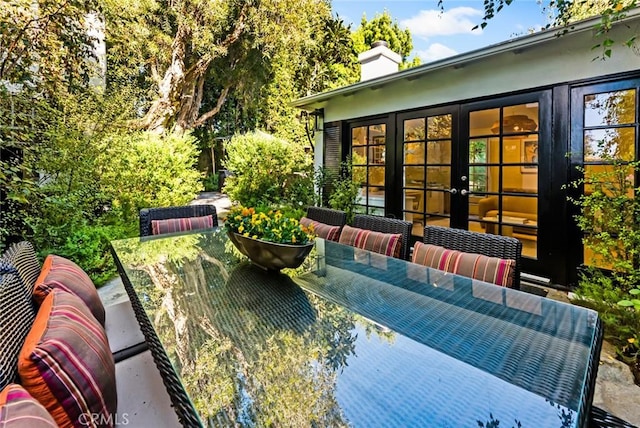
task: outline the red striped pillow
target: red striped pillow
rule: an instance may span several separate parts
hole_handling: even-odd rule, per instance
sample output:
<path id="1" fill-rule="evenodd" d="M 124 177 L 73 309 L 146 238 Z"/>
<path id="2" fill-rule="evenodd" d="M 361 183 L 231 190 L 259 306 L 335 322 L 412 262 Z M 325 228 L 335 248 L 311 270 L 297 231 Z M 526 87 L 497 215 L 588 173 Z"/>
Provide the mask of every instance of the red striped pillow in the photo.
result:
<path id="1" fill-rule="evenodd" d="M 18 358 L 18 371 L 22 386 L 45 407 L 60 427 L 74 427 L 84 426 L 82 419 L 90 415 L 100 421 L 113 421 L 117 406 L 115 366 L 105 331 L 78 296 L 55 288 L 43 302 L 28 336 Z"/>
<path id="2" fill-rule="evenodd" d="M 33 428 L 57 428 L 58 426 L 44 407 L 36 400 L 21 386 L 17 384 L 10 384 L 0 392 L 0 426 L 4 428 L 22 428 L 26 427 Z"/>
<path id="3" fill-rule="evenodd" d="M 429 267 L 506 287 L 512 287 L 515 272 L 515 261 L 511 260 L 485 256 L 480 254 L 461 252 L 434 245 L 416 242 L 413 253 L 412 262 L 424 265 Z"/>
<path id="4" fill-rule="evenodd" d="M 159 220 L 151 220 L 152 234 L 156 235 L 179 232 L 208 229 L 213 228 L 213 219 L 212 215 L 207 215 L 207 216 L 178 218 Z"/>
<path id="5" fill-rule="evenodd" d="M 392 234 L 351 227 L 346 224 L 340 234 L 339 243 L 340 243 L 397 258 L 400 258 L 400 253 L 402 245 L 402 234 Z"/>
<path id="6" fill-rule="evenodd" d="M 453 272 L 453 266 L 460 253 L 459 251 L 451 250 L 438 246 L 417 242 L 415 243 L 412 258 L 412 262 L 436 269 L 449 272 Z"/>
<path id="7" fill-rule="evenodd" d="M 105 310 L 96 288 L 92 281 L 84 271 L 76 264 L 72 261 L 62 257 L 54 255 L 49 255 L 45 260 L 41 271 L 34 288 L 33 297 L 37 304 L 41 304 L 50 292 L 56 288 L 72 293 L 78 296 L 88 307 L 97 320 L 104 326 L 105 320 Z"/>
<path id="8" fill-rule="evenodd" d="M 303 216 L 300 220 L 300 224 L 306 227 L 313 225 L 313 230 L 316 235 L 321 238 L 337 242 L 339 240 L 340 230 L 340 226 L 329 225 L 324 223 L 313 220 Z"/>

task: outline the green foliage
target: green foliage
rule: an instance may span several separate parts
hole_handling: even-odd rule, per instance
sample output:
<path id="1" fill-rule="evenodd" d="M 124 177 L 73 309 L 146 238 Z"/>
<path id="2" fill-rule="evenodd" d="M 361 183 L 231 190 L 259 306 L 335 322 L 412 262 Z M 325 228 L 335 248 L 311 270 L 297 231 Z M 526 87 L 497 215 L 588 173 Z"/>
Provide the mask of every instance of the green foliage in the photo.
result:
<path id="1" fill-rule="evenodd" d="M 599 41 L 591 48 L 602 50 L 600 54 L 594 59 L 606 59 L 611 57 L 615 41 L 609 37 L 609 33 L 615 23 L 625 18 L 630 10 L 638 6 L 638 0 L 551 0 L 547 2 L 540 2 L 551 18 L 551 23 L 544 28 L 557 27 L 564 27 L 562 34 L 567 33 L 575 21 L 600 16 L 600 22 L 594 26 L 594 38 Z M 492 18 L 506 6 L 512 4 L 514 0 L 484 0 L 484 15 L 480 24 L 474 27 L 484 29 Z M 636 39 L 635 34 L 621 44 L 629 48 L 634 48 Z M 439 8 L 444 11 L 445 0 L 438 0 Z"/>
<path id="2" fill-rule="evenodd" d="M 399 26 L 398 22 L 392 18 L 388 11 L 385 10 L 382 14 L 377 14 L 374 18 L 369 21 L 363 16 L 360 25 L 352 35 L 355 51 L 361 53 L 370 49 L 372 43 L 382 40 L 387 42 L 390 49 L 398 54 L 403 58 L 399 68 L 403 69 L 419 65 L 421 61 L 416 57 L 409 62 L 409 56 L 413 48 L 412 37 L 409 29 L 402 30 Z"/>
<path id="3" fill-rule="evenodd" d="M 204 190 L 210 192 L 218 191 L 219 189 L 219 178 L 218 174 L 208 174 L 203 180 L 203 182 Z"/>
<path id="4" fill-rule="evenodd" d="M 0 82 L 9 82 L 13 84 L 27 84 L 32 87 L 37 85 L 40 91 L 50 96 L 59 92 L 85 85 L 95 71 L 96 65 L 92 44 L 94 40 L 87 30 L 92 22 L 91 12 L 99 11 L 99 2 L 92 0 L 55 0 L 49 1 L 14 0 L 3 3 L 0 12 Z"/>
<path id="5" fill-rule="evenodd" d="M 630 297 L 639 293 L 637 286 L 640 281 L 640 198 L 633 195 L 640 191 L 640 187 L 635 189 L 632 177 L 640 171 L 640 162 L 620 162 L 619 157 L 625 158 L 624 154 L 611 151 L 615 148 L 606 146 L 603 141 L 599 146 L 599 153 L 604 153 L 603 157 L 609 164 L 590 171 L 582 179 L 572 183 L 571 187 L 586 190 L 579 198 L 569 198 L 581 210 L 576 217 L 577 225 L 583 233 L 583 245 L 593 254 L 592 265 L 585 268 L 581 273 L 574 302 L 597 309 L 603 320 L 606 334 L 617 346 L 623 360 L 637 364 L 640 360 L 639 344 L 640 334 L 640 311 L 634 307 L 640 301 Z M 586 170 L 579 168 L 584 175 Z M 640 373 L 635 374 L 640 380 Z"/>
<path id="6" fill-rule="evenodd" d="M 141 208 L 160 206 L 184 205 L 195 198 L 198 192 L 202 189 L 201 174 L 195 167 L 197 160 L 196 140 L 188 134 L 169 134 L 164 136 L 149 132 L 111 134 L 104 142 L 104 152 L 100 163 L 101 186 L 112 202 L 113 208 L 121 212 L 124 218 L 128 220 L 136 219 Z"/>
<path id="7" fill-rule="evenodd" d="M 313 200 L 312 158 L 296 145 L 282 139 L 276 138 L 262 132 L 253 132 L 245 134 L 237 134 L 225 145 L 226 153 L 225 167 L 234 174 L 225 180 L 224 191 L 229 195 L 230 199 L 245 206 L 281 206 L 286 205 L 302 207 L 310 204 Z"/>
<path id="8" fill-rule="evenodd" d="M 102 224 L 98 222 L 91 225 L 87 223 L 75 226 L 59 245 L 52 247 L 47 246 L 45 242 L 39 243 L 40 255 L 44 256 L 51 253 L 65 257 L 79 264 L 91 278 L 97 287 L 102 285 L 117 274 L 110 250 L 110 240 L 121 239 L 137 234 L 137 227 L 132 222 L 126 225 L 121 223 L 115 224 Z"/>
<path id="9" fill-rule="evenodd" d="M 347 161 L 341 164 L 342 171 L 338 177 L 330 178 L 334 183 L 329 183 L 329 187 L 333 189 L 328 199 L 330 207 L 334 209 L 341 210 L 347 213 L 347 222 L 351 225 L 355 212 L 355 206 L 360 196 L 360 182 L 357 177 L 354 177 L 352 160 L 348 157 Z"/>

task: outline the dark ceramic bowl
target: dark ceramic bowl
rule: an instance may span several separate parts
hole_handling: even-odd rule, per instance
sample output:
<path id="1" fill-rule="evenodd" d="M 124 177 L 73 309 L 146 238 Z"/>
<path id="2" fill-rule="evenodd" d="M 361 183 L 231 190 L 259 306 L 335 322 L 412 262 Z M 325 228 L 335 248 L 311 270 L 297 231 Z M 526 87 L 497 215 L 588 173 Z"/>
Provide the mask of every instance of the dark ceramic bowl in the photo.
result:
<path id="1" fill-rule="evenodd" d="M 285 244 L 275 243 L 247 237 L 237 233 L 228 231 L 228 235 L 230 239 L 239 251 L 250 259 L 252 263 L 266 270 L 271 270 L 278 271 L 284 268 L 296 268 L 301 265 L 310 252 L 314 245 L 314 241 L 301 245 Z"/>

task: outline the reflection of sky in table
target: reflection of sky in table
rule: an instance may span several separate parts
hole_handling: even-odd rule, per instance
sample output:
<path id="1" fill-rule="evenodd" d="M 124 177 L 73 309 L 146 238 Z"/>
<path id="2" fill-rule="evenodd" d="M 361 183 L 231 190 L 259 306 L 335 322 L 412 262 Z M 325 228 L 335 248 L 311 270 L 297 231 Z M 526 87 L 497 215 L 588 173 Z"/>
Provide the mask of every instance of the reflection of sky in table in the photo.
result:
<path id="1" fill-rule="evenodd" d="M 355 426 L 466 427 L 476 427 L 478 419 L 486 424 L 491 415 L 507 427 L 515 425 L 515 420 L 521 421 L 525 427 L 561 427 L 556 408 L 546 402 L 544 398 L 496 378 L 489 374 L 401 335 L 394 335 L 393 344 L 373 333 L 368 339 L 361 323 L 354 332 L 358 334 L 355 352 L 348 360 L 348 365 L 338 377 L 336 395 L 347 420 Z M 417 359 L 424 361 L 424 370 L 411 370 Z M 367 396 L 362 401 L 354 398 L 359 396 Z"/>

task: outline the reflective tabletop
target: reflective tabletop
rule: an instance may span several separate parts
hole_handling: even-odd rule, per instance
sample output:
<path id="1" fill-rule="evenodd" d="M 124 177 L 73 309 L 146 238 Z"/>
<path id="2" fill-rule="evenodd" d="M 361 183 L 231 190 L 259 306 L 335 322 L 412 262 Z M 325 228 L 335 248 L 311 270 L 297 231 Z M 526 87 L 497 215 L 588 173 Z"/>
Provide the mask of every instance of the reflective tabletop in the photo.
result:
<path id="1" fill-rule="evenodd" d="M 432 269 L 320 239 L 301 268 L 270 273 L 250 264 L 233 246 L 222 229 L 211 232 L 152 238 L 112 241 L 113 252 L 134 308 L 139 307 L 138 320 L 151 326 L 146 339 L 159 341 L 161 352 L 153 348 L 155 358 L 167 358 L 170 373 L 188 397 L 187 410 L 176 408 L 184 425 L 225 426 L 320 426 L 492 427 L 586 427 L 602 338 L 600 318 L 594 311 Z"/>

